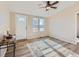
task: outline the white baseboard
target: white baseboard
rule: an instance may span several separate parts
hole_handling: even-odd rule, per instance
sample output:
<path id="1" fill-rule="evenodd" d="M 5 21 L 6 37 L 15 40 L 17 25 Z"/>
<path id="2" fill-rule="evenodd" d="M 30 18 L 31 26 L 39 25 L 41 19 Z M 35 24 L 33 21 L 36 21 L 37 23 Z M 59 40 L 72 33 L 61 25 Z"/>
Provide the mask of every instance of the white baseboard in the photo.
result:
<path id="1" fill-rule="evenodd" d="M 70 40 L 57 37 L 50 36 L 50 37 L 55 38 L 59 40 L 63 41 L 73 44 L 75 44 L 76 46 L 77 42 L 78 41 L 74 41 Z"/>

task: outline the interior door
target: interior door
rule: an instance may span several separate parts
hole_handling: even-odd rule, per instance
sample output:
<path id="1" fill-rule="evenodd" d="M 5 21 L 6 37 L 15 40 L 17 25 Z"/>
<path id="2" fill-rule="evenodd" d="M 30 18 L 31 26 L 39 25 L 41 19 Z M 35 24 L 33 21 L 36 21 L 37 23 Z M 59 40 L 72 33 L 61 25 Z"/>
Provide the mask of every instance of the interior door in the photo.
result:
<path id="1" fill-rule="evenodd" d="M 26 20 L 27 17 L 24 15 L 16 14 L 16 39 L 18 40 L 22 39 L 26 39 L 26 22 L 27 18 Z"/>

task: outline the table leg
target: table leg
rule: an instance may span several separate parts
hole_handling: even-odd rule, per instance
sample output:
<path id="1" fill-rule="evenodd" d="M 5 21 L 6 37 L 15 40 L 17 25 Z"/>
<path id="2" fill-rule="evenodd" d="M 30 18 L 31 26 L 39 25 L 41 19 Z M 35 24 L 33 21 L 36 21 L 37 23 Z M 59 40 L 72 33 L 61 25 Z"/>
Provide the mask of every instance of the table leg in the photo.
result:
<path id="1" fill-rule="evenodd" d="M 15 57 L 15 52 L 16 46 L 14 42 L 13 51 L 13 57 Z"/>

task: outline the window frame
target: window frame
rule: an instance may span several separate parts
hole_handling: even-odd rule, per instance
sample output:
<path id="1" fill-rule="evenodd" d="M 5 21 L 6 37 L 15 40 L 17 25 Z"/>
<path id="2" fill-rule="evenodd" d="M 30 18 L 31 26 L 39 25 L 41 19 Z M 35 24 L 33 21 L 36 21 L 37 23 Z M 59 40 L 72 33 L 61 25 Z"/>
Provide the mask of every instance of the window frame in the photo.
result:
<path id="1" fill-rule="evenodd" d="M 45 30 L 45 22 L 45 18 L 41 17 L 33 17 L 32 20 L 32 30 L 34 33 L 33 28 L 33 18 L 37 18 L 38 23 L 37 27 L 38 25 L 37 29 L 37 32 L 44 32 Z M 43 26 L 44 29 L 43 31 L 40 31 L 40 19 L 43 19 L 44 20 L 44 24 L 43 25 L 44 27 Z"/>
<path id="2" fill-rule="evenodd" d="M 39 24 L 38 28 L 39 26 L 39 33 L 40 32 L 44 32 L 45 28 L 45 19 L 43 17 L 39 17 L 39 22 L 38 20 Z M 44 30 L 42 31 L 40 31 L 41 28 L 40 27 L 41 26 L 40 23 L 40 19 L 43 19 L 44 21 L 42 27 L 43 25 Z"/>

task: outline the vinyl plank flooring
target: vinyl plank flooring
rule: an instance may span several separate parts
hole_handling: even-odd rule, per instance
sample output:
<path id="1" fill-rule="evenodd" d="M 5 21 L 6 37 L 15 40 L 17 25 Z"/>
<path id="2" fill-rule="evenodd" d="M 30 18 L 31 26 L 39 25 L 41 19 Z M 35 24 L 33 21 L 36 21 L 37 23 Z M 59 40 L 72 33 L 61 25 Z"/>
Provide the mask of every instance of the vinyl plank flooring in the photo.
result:
<path id="1" fill-rule="evenodd" d="M 48 37 L 44 37 L 44 38 L 33 39 L 27 40 L 21 42 L 17 42 L 16 45 L 16 52 L 15 50 L 16 54 L 15 52 L 16 57 L 34 57 L 31 52 L 27 46 L 28 43 L 33 43 L 31 42 L 38 41 L 48 39 L 53 41 L 57 43 L 62 45 L 64 47 L 74 52 L 75 53 L 79 54 L 79 43 L 76 45 L 70 44 L 66 42 L 53 38 Z M 12 57 L 12 48 L 9 48 L 9 49 L 6 54 L 5 56 L 8 57 Z M 48 57 L 50 55 L 49 53 Z M 63 51 L 63 53 L 64 53 L 64 52 Z"/>

